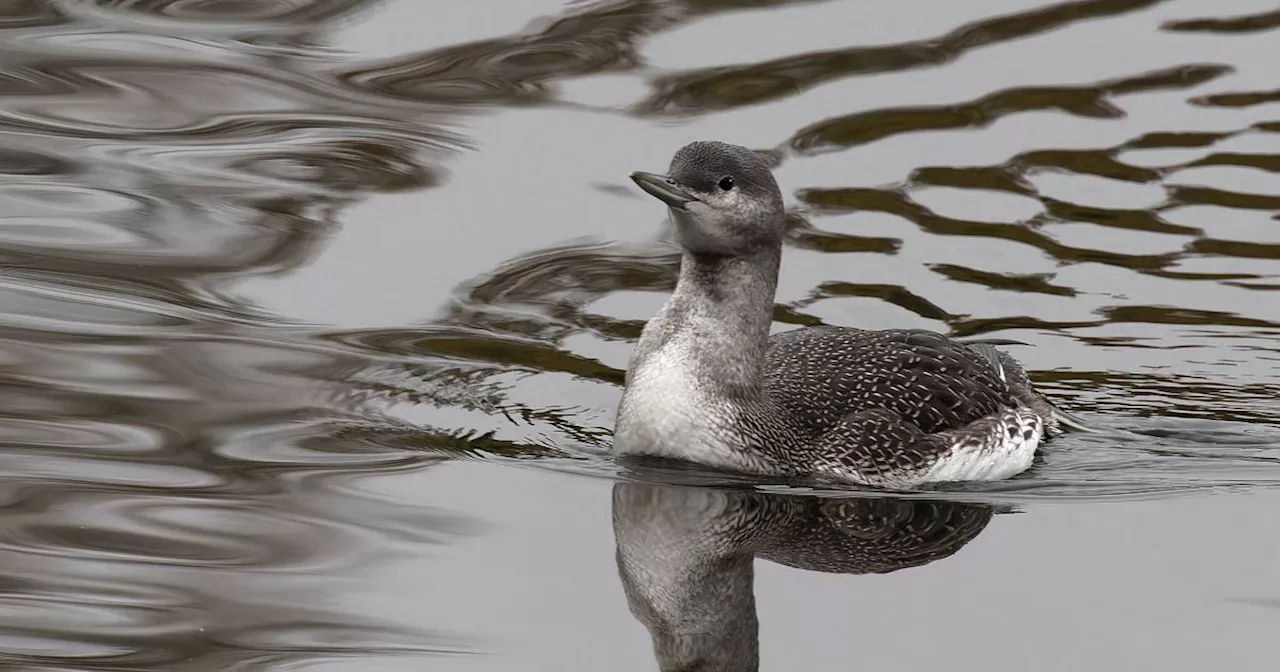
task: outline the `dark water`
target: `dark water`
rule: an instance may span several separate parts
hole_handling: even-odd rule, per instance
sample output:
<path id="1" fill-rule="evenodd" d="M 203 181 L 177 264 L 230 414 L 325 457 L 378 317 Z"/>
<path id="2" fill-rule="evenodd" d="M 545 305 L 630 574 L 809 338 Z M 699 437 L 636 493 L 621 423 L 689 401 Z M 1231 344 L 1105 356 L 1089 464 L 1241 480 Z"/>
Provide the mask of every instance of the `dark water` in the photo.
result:
<path id="1" fill-rule="evenodd" d="M 0 3 L 0 556 L 0 662 L 22 670 L 643 670 L 701 660 L 706 668 L 952 670 L 1273 669 L 1280 594 L 1280 9 L 1264 0 L 684 1 L 12 0 Z M 788 488 L 690 472 L 626 473 L 607 460 L 610 426 L 628 350 L 675 277 L 661 209 L 627 183 L 631 169 L 660 169 L 683 142 L 719 138 L 771 151 L 793 216 L 777 308 L 778 327 L 824 323 L 922 328 L 1027 341 L 1015 351 L 1047 391 L 1087 418 L 1147 434 L 1129 441 L 1072 436 L 1052 444 L 1031 473 L 1009 482 L 887 497 Z"/>

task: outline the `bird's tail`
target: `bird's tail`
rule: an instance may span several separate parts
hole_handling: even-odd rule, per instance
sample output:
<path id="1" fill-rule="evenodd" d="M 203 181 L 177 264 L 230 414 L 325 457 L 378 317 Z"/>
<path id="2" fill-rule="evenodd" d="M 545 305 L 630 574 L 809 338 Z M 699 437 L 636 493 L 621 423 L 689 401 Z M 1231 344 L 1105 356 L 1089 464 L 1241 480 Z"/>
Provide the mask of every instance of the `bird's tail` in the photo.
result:
<path id="1" fill-rule="evenodd" d="M 1099 434 L 1103 434 L 1120 432 L 1120 430 L 1092 424 L 1051 404 L 1051 411 L 1052 419 L 1056 421 L 1059 425 L 1078 431 Z"/>
<path id="2" fill-rule="evenodd" d="M 1091 423 L 1063 410 L 1034 389 L 1022 368 L 1012 357 L 996 348 L 997 345 L 1031 345 L 1027 343 L 1010 339 L 974 339 L 961 342 L 976 352 L 984 356 L 995 368 L 997 372 L 1014 390 L 1016 395 L 1039 411 L 1047 411 L 1050 424 L 1082 432 L 1118 436 L 1136 436 L 1133 432 Z"/>

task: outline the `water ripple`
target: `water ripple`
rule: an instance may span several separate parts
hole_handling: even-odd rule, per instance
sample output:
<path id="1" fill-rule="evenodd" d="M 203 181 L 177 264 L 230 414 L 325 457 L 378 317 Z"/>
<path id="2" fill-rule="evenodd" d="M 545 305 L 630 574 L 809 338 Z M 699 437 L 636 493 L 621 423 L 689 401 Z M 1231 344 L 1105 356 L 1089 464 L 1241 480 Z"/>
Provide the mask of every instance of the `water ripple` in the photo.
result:
<path id="1" fill-rule="evenodd" d="M 624 365 L 645 321 L 674 284 L 679 261 L 668 233 L 597 231 L 585 241 L 573 226 L 601 211 L 657 225 L 652 204 L 621 200 L 627 171 L 699 134 L 764 146 L 791 203 L 777 326 L 827 324 L 928 327 L 959 336 L 993 335 L 1034 345 L 1015 349 L 1043 388 L 1086 417 L 1140 433 L 1128 442 L 1073 435 L 1053 444 L 1023 479 L 945 489 L 949 498 L 987 503 L 1146 499 L 1274 487 L 1280 483 L 1280 346 L 1280 236 L 1280 116 L 1258 47 L 1277 26 L 1274 10 L 1238 17 L 1179 16 L 1155 0 L 1075 0 L 986 17 L 958 19 L 933 37 L 814 50 L 807 42 L 778 58 L 659 71 L 662 32 L 744 18 L 771 40 L 773 12 L 805 12 L 810 1 L 606 0 L 574 3 L 519 30 L 457 45 L 411 44 L 383 59 L 340 48 L 342 31 L 358 20 L 385 21 L 385 3 L 356 0 L 23 0 L 0 5 L 0 514 L 6 520 L 0 539 L 0 659 L 29 669 L 278 669 L 477 652 L 492 642 L 404 616 L 404 567 L 494 527 L 444 506 L 422 479 L 459 460 L 552 470 L 586 479 L 635 480 L 607 456 Z M 298 303 L 344 300 L 326 293 L 355 276 L 382 276 L 403 294 L 368 293 L 359 301 L 420 303 L 422 319 L 388 324 L 315 324 L 255 292 L 246 281 L 299 281 Z M 506 188 L 525 195 L 512 222 L 540 240 L 517 254 L 498 244 L 485 206 Z M 659 479 L 848 497 L 861 494 L 675 469 Z M 428 282 L 361 244 L 399 240 L 397 226 L 421 230 L 410 266 L 444 266 Z M 615 79 L 626 100 L 609 108 L 566 103 L 564 87 Z M 877 82 L 917 86 L 971 78 L 963 94 L 884 95 Z M 1080 59 L 1061 60 L 1063 34 L 1097 41 Z M 1032 68 L 1006 74 L 996 61 L 1023 55 Z M 1144 49 L 1139 61 L 1117 43 Z"/>
<path id="2" fill-rule="evenodd" d="M 963 26 L 936 38 L 887 46 L 861 47 L 799 55 L 769 62 L 726 68 L 699 70 L 660 77 L 654 84 L 655 92 L 634 108 L 637 114 L 703 113 L 761 103 L 784 97 L 799 95 L 816 86 L 839 78 L 889 73 L 917 68 L 936 67 L 955 60 L 970 51 L 1012 40 L 1023 39 L 1077 23 L 1126 13 L 1156 4 L 1156 0 L 1081 0 L 984 20 Z"/>

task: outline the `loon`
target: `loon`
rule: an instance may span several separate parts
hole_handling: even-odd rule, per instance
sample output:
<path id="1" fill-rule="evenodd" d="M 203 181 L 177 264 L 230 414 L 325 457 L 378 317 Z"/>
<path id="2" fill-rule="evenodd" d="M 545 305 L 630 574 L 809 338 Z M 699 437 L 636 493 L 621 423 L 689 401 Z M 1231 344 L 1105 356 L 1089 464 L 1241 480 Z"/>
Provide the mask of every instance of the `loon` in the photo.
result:
<path id="1" fill-rule="evenodd" d="M 674 156 L 666 175 L 635 171 L 630 177 L 641 189 L 666 204 L 682 254 L 678 286 L 646 326 L 628 364 L 614 430 L 614 452 L 618 458 L 656 457 L 760 476 L 807 477 L 878 487 L 909 487 L 940 482 L 1001 480 L 1028 470 L 1041 442 L 1071 429 L 1090 430 L 1036 391 L 1019 363 L 993 345 L 1010 341 L 957 341 L 932 331 L 909 329 L 875 331 L 824 325 L 770 334 L 784 235 L 784 208 L 780 189 L 763 157 L 744 147 L 713 141 L 697 141 L 682 147 Z"/>

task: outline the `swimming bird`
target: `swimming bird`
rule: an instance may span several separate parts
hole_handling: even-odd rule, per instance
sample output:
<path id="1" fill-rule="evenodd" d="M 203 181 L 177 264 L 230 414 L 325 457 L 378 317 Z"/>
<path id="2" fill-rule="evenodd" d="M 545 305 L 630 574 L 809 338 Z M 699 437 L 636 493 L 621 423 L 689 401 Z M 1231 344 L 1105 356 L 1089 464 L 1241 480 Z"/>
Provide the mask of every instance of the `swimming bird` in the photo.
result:
<path id="1" fill-rule="evenodd" d="M 641 189 L 666 204 L 682 256 L 677 288 L 647 325 L 629 361 L 614 431 L 615 456 L 669 458 L 736 472 L 769 476 L 814 477 L 881 487 L 908 487 L 927 483 L 1008 479 L 1028 469 L 1041 442 L 1069 427 L 1088 429 L 1036 391 L 1020 364 L 989 342 L 961 342 L 931 331 L 912 329 L 872 331 L 826 324 L 770 334 L 784 234 L 784 205 L 779 187 L 763 157 L 744 147 L 709 140 L 684 145 L 674 156 L 666 175 L 635 171 L 630 177 Z"/>

